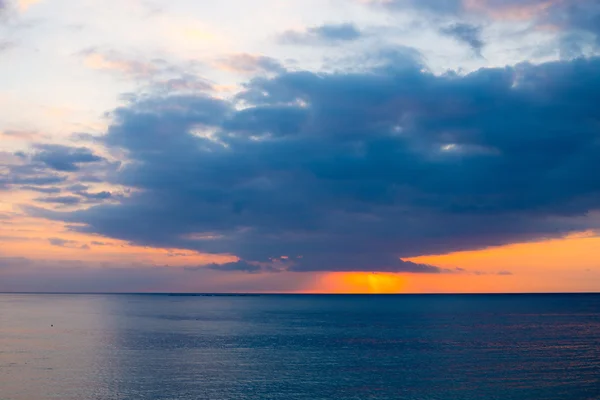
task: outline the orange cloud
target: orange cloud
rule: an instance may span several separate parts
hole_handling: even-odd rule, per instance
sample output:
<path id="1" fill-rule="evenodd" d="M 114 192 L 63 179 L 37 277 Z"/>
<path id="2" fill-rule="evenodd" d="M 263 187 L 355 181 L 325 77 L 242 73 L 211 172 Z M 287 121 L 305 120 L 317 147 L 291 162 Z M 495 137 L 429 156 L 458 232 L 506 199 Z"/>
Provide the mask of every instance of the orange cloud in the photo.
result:
<path id="1" fill-rule="evenodd" d="M 127 75 L 146 77 L 152 76 L 154 74 L 158 71 L 157 67 L 150 63 L 145 63 L 140 61 L 123 58 L 115 54 L 104 54 L 94 51 L 86 53 L 83 64 L 92 69 L 112 71 L 121 73 Z"/>

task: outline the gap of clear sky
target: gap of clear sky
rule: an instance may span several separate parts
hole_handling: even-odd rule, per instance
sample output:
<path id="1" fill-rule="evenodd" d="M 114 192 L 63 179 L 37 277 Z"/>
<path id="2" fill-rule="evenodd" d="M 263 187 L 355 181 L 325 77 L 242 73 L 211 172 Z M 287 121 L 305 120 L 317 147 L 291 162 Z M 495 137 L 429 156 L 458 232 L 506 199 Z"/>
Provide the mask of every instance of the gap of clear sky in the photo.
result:
<path id="1" fill-rule="evenodd" d="M 0 291 L 87 292 L 275 292 L 306 293 L 571 292 L 600 291 L 600 24 L 600 2 L 587 0 L 223 0 L 216 2 L 184 0 L 0 0 Z"/>

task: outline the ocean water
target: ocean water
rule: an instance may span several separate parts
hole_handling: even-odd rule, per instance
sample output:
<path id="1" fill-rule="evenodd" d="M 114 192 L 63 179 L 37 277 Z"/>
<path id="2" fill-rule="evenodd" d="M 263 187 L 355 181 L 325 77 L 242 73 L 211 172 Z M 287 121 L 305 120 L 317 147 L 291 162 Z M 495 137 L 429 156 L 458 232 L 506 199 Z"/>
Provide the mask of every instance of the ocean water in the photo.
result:
<path id="1" fill-rule="evenodd" d="M 551 400 L 600 400 L 600 295 L 356 296 L 179 296 L 157 295 L 4 295 L 0 295 L 0 399 L 4 400 L 219 399 L 324 399 Z"/>

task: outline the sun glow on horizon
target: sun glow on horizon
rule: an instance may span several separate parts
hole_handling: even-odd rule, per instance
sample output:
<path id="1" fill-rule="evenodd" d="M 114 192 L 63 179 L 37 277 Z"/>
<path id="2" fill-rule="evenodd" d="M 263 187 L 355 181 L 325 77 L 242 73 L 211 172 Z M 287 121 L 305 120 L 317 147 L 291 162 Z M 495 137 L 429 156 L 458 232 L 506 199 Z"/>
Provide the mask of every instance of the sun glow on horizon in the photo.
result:
<path id="1" fill-rule="evenodd" d="M 405 278 L 402 274 L 367 272 L 333 272 L 322 275 L 319 279 L 315 287 L 308 291 L 304 291 L 304 293 L 321 293 L 344 294 L 391 294 L 402 293 L 405 286 Z"/>

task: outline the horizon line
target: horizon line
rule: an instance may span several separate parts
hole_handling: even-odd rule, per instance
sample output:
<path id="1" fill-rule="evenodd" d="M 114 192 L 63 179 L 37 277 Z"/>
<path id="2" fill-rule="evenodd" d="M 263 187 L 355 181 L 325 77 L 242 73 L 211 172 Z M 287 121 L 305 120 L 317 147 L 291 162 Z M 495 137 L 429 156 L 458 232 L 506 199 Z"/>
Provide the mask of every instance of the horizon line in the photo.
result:
<path id="1" fill-rule="evenodd" d="M 204 296 L 208 297 L 213 296 L 472 296 L 495 295 L 499 296 L 522 295 L 600 295 L 600 291 L 596 292 L 469 292 L 443 293 L 439 292 L 423 293 L 325 293 L 307 293 L 273 292 L 46 292 L 24 291 L 0 291 L 0 295 L 152 295 L 175 296 Z"/>

